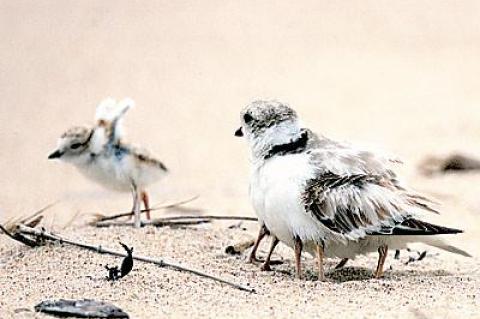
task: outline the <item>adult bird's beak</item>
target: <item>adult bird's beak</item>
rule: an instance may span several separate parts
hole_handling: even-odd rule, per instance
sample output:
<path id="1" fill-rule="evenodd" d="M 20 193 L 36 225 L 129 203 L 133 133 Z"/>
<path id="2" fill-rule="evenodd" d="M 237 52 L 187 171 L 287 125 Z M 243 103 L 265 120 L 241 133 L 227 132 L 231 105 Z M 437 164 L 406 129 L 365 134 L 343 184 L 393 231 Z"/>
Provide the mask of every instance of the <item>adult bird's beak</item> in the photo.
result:
<path id="1" fill-rule="evenodd" d="M 48 156 L 48 159 L 55 159 L 60 158 L 63 154 L 64 153 L 59 150 L 57 150 L 55 151 Z"/>
<path id="2" fill-rule="evenodd" d="M 243 137 L 243 133 L 242 128 L 241 126 L 240 128 L 236 130 L 234 135 L 238 137 Z"/>

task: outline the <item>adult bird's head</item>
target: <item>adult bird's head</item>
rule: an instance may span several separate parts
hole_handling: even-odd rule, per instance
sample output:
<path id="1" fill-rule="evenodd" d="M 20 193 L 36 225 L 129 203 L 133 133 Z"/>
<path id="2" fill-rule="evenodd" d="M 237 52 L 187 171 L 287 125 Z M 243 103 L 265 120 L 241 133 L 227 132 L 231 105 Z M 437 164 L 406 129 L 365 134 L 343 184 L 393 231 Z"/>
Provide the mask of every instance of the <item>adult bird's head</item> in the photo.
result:
<path id="1" fill-rule="evenodd" d="M 235 132 L 235 136 L 245 137 L 252 149 L 253 157 L 261 157 L 265 155 L 264 153 L 270 149 L 275 145 L 288 143 L 293 139 L 298 138 L 301 134 L 301 127 L 296 112 L 286 104 L 280 102 L 275 100 L 258 100 L 249 104 L 241 111 L 240 116 L 241 127 Z"/>

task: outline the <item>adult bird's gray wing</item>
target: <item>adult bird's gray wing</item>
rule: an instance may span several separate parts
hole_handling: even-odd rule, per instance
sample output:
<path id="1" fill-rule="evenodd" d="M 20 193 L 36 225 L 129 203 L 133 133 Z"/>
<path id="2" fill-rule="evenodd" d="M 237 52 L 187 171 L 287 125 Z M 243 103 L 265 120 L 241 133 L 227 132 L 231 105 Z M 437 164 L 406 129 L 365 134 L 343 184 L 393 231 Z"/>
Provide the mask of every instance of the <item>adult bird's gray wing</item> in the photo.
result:
<path id="1" fill-rule="evenodd" d="M 420 229 L 419 223 L 410 222 L 417 211 L 431 208 L 418 200 L 417 195 L 409 193 L 396 185 L 395 181 L 386 176 L 370 174 L 360 174 L 340 175 L 329 172 L 323 172 L 307 182 L 305 190 L 302 197 L 305 210 L 331 231 L 343 238 L 353 240 L 359 239 L 369 234 L 395 234 L 394 228 L 401 227 L 405 229 Z"/>

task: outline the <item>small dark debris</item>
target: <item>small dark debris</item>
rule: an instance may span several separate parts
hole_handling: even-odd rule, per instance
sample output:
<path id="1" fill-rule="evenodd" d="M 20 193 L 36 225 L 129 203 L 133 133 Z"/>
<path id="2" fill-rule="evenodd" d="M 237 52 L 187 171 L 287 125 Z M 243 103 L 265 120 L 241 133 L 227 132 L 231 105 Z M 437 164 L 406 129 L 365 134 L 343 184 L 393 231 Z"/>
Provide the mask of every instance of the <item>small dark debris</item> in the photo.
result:
<path id="1" fill-rule="evenodd" d="M 227 246 L 225 249 L 225 253 L 231 255 L 239 255 L 243 253 L 246 250 L 254 245 L 254 240 L 247 240 L 249 241 L 242 242 L 232 245 Z"/>
<path id="2" fill-rule="evenodd" d="M 423 251 L 418 258 L 417 261 L 421 261 L 422 260 L 426 257 L 427 253 L 427 251 Z"/>
<path id="3" fill-rule="evenodd" d="M 124 248 L 127 253 L 127 255 L 122 262 L 120 270 L 120 276 L 123 277 L 125 276 L 132 270 L 133 266 L 133 258 L 132 254 L 133 252 L 133 247 L 130 248 L 124 244 L 120 242 L 120 245 Z"/>
<path id="4" fill-rule="evenodd" d="M 471 170 L 480 169 L 480 162 L 479 160 L 462 155 L 458 154 L 456 154 L 451 156 L 446 159 L 442 168 L 443 171 L 450 171 Z"/>
<path id="5" fill-rule="evenodd" d="M 111 304 L 88 299 L 76 300 L 70 300 L 60 299 L 58 300 L 47 300 L 42 302 L 35 306 L 35 311 L 53 315 L 60 317 L 92 318 L 129 318 L 129 315 L 119 308 Z"/>
<path id="6" fill-rule="evenodd" d="M 400 250 L 396 250 L 395 253 L 394 259 L 398 260 L 399 258 L 400 260 Z"/>
<path id="7" fill-rule="evenodd" d="M 238 229 L 244 231 L 248 230 L 243 226 L 243 222 L 241 221 L 237 223 L 235 224 L 231 224 L 233 225 L 228 226 L 228 229 Z"/>
<path id="8" fill-rule="evenodd" d="M 18 308 L 13 311 L 16 313 L 16 314 L 24 312 L 32 312 L 32 310 L 27 308 Z"/>
<path id="9" fill-rule="evenodd" d="M 105 267 L 108 271 L 108 280 L 113 281 L 115 281 L 119 279 L 120 277 L 120 271 L 118 268 L 118 266 L 110 267 L 107 264 Z"/>
<path id="10" fill-rule="evenodd" d="M 242 253 L 237 250 L 236 250 L 234 246 L 230 245 L 226 247 L 225 252 L 226 254 L 233 255 L 239 255 Z"/>
<path id="11" fill-rule="evenodd" d="M 124 248 L 127 253 L 127 255 L 123 260 L 119 270 L 118 266 L 110 267 L 107 264 L 105 267 L 108 271 L 108 275 L 107 279 L 111 281 L 115 281 L 121 278 L 126 276 L 132 270 L 133 266 L 133 257 L 132 255 L 133 251 L 133 247 L 129 248 L 128 246 L 121 242 L 120 241 L 120 245 Z"/>
<path id="12" fill-rule="evenodd" d="M 427 255 L 427 251 L 422 251 L 424 252 L 417 252 L 418 256 L 419 257 L 414 257 L 410 256 L 408 261 L 404 263 L 407 265 L 411 263 L 416 262 L 423 260 L 426 256 Z"/>

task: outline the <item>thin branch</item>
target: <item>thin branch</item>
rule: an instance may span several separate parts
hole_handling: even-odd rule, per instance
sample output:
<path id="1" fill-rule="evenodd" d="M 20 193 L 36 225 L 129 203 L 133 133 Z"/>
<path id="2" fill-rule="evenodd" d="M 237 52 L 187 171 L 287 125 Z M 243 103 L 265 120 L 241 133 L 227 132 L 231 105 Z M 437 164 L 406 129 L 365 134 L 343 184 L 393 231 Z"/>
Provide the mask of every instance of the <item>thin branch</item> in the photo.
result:
<path id="1" fill-rule="evenodd" d="M 140 210 L 140 213 L 144 213 L 148 211 L 155 211 L 157 210 L 173 208 L 178 206 L 186 204 L 195 200 L 200 196 L 196 195 L 188 199 L 173 203 L 160 206 L 153 207 L 148 210 L 146 209 Z M 117 219 L 123 217 L 133 216 L 134 213 L 131 211 L 127 212 L 126 212 L 113 215 L 109 216 L 105 216 L 102 214 L 95 213 L 97 219 L 92 223 L 96 223 L 110 220 Z"/>
<path id="2" fill-rule="evenodd" d="M 205 215 L 200 216 L 196 215 L 189 215 L 187 216 L 176 216 L 157 218 L 153 220 L 149 221 L 142 221 L 141 226 L 152 225 L 152 226 L 161 227 L 176 225 L 182 222 L 178 221 L 190 221 L 192 225 L 196 223 L 192 222 L 199 220 L 205 222 L 209 222 L 212 220 L 235 220 L 254 221 L 258 221 L 258 219 L 254 217 L 240 216 L 227 216 Z M 120 226 L 131 226 L 134 224 L 131 222 L 93 222 L 91 225 L 101 228 L 101 227 Z"/>
<path id="3" fill-rule="evenodd" d="M 163 209 L 174 208 L 174 207 L 183 205 L 191 202 L 199 198 L 199 195 L 196 195 L 192 197 L 181 201 L 156 207 L 156 209 Z"/>
<path id="4" fill-rule="evenodd" d="M 24 224 L 28 225 L 28 224 L 33 222 L 32 219 L 35 221 L 39 222 L 43 219 L 43 215 L 39 216 L 41 214 L 58 203 L 60 201 L 57 201 L 47 205 L 39 210 L 27 216 L 22 216 L 11 218 L 4 223 L 3 224 L 4 227 L 11 232 L 15 227 L 18 224 Z"/>
<path id="5" fill-rule="evenodd" d="M 75 220 L 76 219 L 77 219 L 80 214 L 80 211 L 77 210 L 76 212 L 70 219 L 62 228 L 64 230 L 71 226 Z"/>
<path id="6" fill-rule="evenodd" d="M 43 229 L 39 230 L 22 225 L 18 225 L 18 231 L 20 234 L 24 234 L 32 236 L 38 239 L 47 239 L 51 241 L 72 245 L 81 248 L 99 253 L 122 257 L 126 257 L 128 255 L 123 252 L 119 252 L 105 248 L 100 245 L 96 246 L 84 243 L 78 242 L 52 234 Z M 162 259 L 154 259 L 149 257 L 136 255 L 138 256 L 133 256 L 133 259 L 144 262 L 155 264 L 161 267 L 167 267 L 179 271 L 181 271 L 197 275 L 201 277 L 225 284 L 231 287 L 248 292 L 255 293 L 255 290 L 226 280 L 221 278 L 192 269 L 186 267 L 172 262 L 167 262 Z"/>
<path id="7" fill-rule="evenodd" d="M 34 228 L 35 227 L 43 220 L 43 215 L 39 215 L 41 216 L 38 216 L 34 219 L 25 224 L 26 226 Z"/>
<path id="8" fill-rule="evenodd" d="M 238 220 L 253 221 L 257 221 L 259 220 L 255 217 L 243 216 L 233 216 L 211 215 L 201 215 L 203 216 L 192 215 L 188 216 L 187 215 L 183 216 L 175 216 L 159 218 L 155 219 L 157 220 L 166 220 L 170 221 L 179 220 L 202 219 L 223 220 Z"/>
<path id="9" fill-rule="evenodd" d="M 168 226 L 173 227 L 177 227 L 195 225 L 207 223 L 210 223 L 211 221 L 207 219 L 200 219 L 196 220 L 176 221 L 155 221 L 157 220 L 143 222 L 142 220 L 139 227 L 143 227 L 149 225 L 156 227 L 166 227 Z M 130 227 L 134 226 L 134 222 L 107 222 L 109 221 L 95 224 L 96 228 L 113 227 Z"/>
<path id="10" fill-rule="evenodd" d="M 30 220 L 35 217 L 36 217 L 44 212 L 50 208 L 54 206 L 60 202 L 58 201 L 49 204 L 37 211 L 22 220 L 19 221 L 20 224 L 24 224 L 29 220 Z"/>

